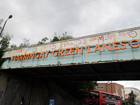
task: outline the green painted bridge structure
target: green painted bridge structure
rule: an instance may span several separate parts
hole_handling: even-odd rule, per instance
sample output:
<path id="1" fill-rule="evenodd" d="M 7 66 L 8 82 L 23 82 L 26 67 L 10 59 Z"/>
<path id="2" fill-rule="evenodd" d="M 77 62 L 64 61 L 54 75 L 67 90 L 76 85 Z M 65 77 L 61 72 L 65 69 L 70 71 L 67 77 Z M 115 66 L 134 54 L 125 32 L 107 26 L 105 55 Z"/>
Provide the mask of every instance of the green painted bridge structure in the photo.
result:
<path id="1" fill-rule="evenodd" d="M 62 41 L 47 43 L 41 45 L 25 48 L 10 51 L 6 51 L 2 58 L 8 58 L 12 59 L 7 61 L 3 63 L 2 68 L 0 71 L 9 73 L 13 73 L 17 75 L 21 75 L 25 77 L 32 78 L 38 78 L 45 79 L 49 81 L 95 81 L 118 80 L 140 80 L 140 27 L 133 28 L 121 30 L 97 34 L 89 35 L 82 37 Z"/>

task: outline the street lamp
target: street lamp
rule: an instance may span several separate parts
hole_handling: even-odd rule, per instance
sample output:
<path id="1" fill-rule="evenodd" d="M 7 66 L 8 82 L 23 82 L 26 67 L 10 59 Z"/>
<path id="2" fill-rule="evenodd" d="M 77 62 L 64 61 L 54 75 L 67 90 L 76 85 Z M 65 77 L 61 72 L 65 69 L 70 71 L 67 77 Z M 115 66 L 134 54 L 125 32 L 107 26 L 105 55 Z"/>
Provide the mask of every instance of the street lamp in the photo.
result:
<path id="1" fill-rule="evenodd" d="M 2 33 L 6 24 L 7 21 L 13 17 L 11 14 L 5 22 L 0 33 L 0 38 L 2 35 Z"/>

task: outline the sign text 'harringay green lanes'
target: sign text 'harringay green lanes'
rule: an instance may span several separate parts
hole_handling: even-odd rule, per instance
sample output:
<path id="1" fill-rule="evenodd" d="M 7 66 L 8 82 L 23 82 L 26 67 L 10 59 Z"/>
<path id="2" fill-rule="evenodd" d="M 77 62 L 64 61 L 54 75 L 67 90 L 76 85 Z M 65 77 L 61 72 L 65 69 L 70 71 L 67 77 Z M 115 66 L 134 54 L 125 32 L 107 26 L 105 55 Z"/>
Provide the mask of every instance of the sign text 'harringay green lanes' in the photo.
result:
<path id="1" fill-rule="evenodd" d="M 117 42 L 113 42 L 112 45 L 113 46 L 111 50 L 111 43 L 105 44 L 104 42 L 102 45 L 102 49 L 101 49 L 99 44 L 96 44 L 95 49 L 94 47 L 94 51 L 90 51 L 90 46 L 88 45 L 87 47 L 88 51 L 86 52 L 91 53 L 93 53 L 97 51 L 105 51 L 105 49 L 106 47 L 109 51 L 114 50 L 126 49 L 126 46 L 125 41 L 119 41 L 121 42 L 115 41 Z M 82 55 L 83 51 L 83 46 L 79 47 L 81 48 L 77 47 L 74 47 L 62 49 L 57 50 L 57 49 L 52 52 L 52 54 L 54 57 L 59 56 L 64 56 L 77 54 L 79 51 Z M 33 58 L 32 59 L 36 58 L 36 59 L 44 57 L 47 57 L 50 51 L 46 51 L 44 52 L 40 52 L 25 54 L 23 56 L 23 54 L 15 56 L 12 57 L 12 61 L 15 60 L 13 61 L 21 60 L 25 60 L 29 59 Z M 138 39 L 134 39 L 130 41 L 129 45 L 134 48 L 139 47 L 140 45 L 140 43 Z M 118 42 L 121 46 L 122 47 L 118 47 L 117 43 L 118 45 Z"/>
<path id="2" fill-rule="evenodd" d="M 138 28 L 124 30 L 113 32 L 106 33 L 94 35 L 87 36 L 79 38 L 68 40 L 56 42 L 49 43 L 42 45 L 33 47 L 18 49 L 20 50 L 14 50 L 5 52 L 3 58 L 12 57 L 13 62 L 14 61 L 21 60 L 25 60 L 33 58 L 34 59 L 42 58 L 46 57 L 51 53 L 53 57 L 60 56 L 75 55 L 73 54 L 81 53 L 82 55 L 84 47 L 88 49 L 86 51 L 89 53 L 94 53 L 97 51 L 104 52 L 105 50 L 106 49 L 110 51 L 111 50 L 125 50 L 126 46 L 126 43 L 124 42 L 129 42 L 129 46 L 133 47 L 134 48 L 138 47 L 140 44 L 140 27 L 136 27 Z M 91 46 L 95 46 L 94 49 L 95 50 L 91 49 Z"/>

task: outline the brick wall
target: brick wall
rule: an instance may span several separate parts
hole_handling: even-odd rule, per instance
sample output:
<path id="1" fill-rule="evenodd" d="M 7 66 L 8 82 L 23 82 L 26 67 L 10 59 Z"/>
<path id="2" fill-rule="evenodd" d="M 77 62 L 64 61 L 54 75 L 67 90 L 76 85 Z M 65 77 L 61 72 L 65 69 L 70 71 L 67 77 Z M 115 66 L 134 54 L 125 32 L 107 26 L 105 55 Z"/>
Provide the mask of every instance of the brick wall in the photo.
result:
<path id="1" fill-rule="evenodd" d="M 106 83 L 98 83 L 98 87 L 97 85 L 96 90 L 98 90 L 110 93 L 115 94 L 119 93 L 117 94 L 123 97 L 122 94 L 122 90 L 121 89 L 125 90 L 124 89 L 124 86 L 121 85 L 116 83 L 108 83 L 110 84 Z M 103 89 L 102 87 L 103 85 Z M 100 88 L 99 89 L 99 87 L 100 87 Z M 119 89 L 116 89 L 117 88 Z"/>

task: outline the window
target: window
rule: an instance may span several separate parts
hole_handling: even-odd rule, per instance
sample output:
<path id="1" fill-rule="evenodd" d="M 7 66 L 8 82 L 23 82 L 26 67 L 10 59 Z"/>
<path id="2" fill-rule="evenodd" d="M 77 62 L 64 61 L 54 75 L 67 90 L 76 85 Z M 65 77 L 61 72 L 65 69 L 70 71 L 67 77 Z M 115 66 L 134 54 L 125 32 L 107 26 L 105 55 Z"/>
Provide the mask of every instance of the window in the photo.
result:
<path id="1" fill-rule="evenodd" d="M 105 88 L 102 86 L 100 86 L 100 89 L 103 90 Z"/>
<path id="2" fill-rule="evenodd" d="M 109 94 L 106 94 L 106 98 L 109 99 Z"/>
<path id="3" fill-rule="evenodd" d="M 102 86 L 97 86 L 96 89 L 99 90 L 103 90 L 105 88 Z"/>
<path id="4" fill-rule="evenodd" d="M 112 95 L 111 94 L 111 99 L 115 100 L 114 99 L 116 98 Z"/>
<path id="5" fill-rule="evenodd" d="M 98 86 L 95 88 L 99 90 L 100 88 L 100 86 Z"/>
<path id="6" fill-rule="evenodd" d="M 116 100 L 121 100 L 121 98 L 122 97 L 118 96 L 117 95 Z"/>
<path id="7" fill-rule="evenodd" d="M 111 99 L 111 95 L 109 95 L 109 99 Z"/>
<path id="8" fill-rule="evenodd" d="M 90 98 L 99 98 L 99 93 L 97 92 L 90 92 L 89 97 Z"/>
<path id="9" fill-rule="evenodd" d="M 102 93 L 102 98 L 106 98 L 106 94 L 104 93 Z"/>

